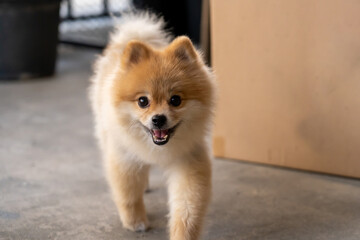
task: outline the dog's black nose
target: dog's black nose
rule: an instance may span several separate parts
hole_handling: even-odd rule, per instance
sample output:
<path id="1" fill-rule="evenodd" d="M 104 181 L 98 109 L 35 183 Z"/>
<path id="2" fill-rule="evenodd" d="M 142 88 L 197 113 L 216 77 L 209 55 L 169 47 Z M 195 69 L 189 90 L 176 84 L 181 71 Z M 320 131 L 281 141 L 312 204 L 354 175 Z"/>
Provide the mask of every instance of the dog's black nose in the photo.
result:
<path id="1" fill-rule="evenodd" d="M 152 122 L 155 127 L 159 128 L 163 127 L 166 123 L 167 119 L 165 115 L 156 115 L 152 117 Z"/>

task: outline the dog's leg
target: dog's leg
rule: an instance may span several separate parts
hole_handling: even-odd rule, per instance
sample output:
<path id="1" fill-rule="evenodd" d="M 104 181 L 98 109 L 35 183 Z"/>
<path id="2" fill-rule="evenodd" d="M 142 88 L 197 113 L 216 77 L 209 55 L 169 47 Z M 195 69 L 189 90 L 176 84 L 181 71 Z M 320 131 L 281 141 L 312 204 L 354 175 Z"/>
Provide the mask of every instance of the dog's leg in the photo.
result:
<path id="1" fill-rule="evenodd" d="M 205 156 L 203 159 L 185 163 L 175 167 L 171 172 L 169 178 L 170 224 L 170 240 L 194 240 L 198 239 L 200 233 L 203 220 L 210 199 L 211 191 L 211 170 L 210 161 Z"/>
<path id="2" fill-rule="evenodd" d="M 109 156 L 106 160 L 106 166 L 107 176 L 112 192 L 114 200 L 118 209 L 119 214 L 124 227 L 133 231 L 145 231 L 149 225 L 145 209 L 143 198 L 143 194 L 146 188 L 149 167 L 145 165 L 140 165 L 135 163 L 131 163 L 120 161 L 115 156 Z"/>

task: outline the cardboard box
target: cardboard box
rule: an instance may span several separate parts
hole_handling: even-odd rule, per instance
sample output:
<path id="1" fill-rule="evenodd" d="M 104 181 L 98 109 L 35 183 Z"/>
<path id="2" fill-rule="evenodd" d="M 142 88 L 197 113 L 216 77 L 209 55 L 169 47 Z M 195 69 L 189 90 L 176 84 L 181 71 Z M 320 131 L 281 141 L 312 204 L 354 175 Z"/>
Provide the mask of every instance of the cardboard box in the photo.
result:
<path id="1" fill-rule="evenodd" d="M 360 1 L 354 0 L 235 0 L 220 1 L 210 0 L 211 22 L 212 62 L 218 79 L 219 91 L 219 102 L 216 117 L 214 137 L 214 151 L 216 156 L 250 161 L 360 178 Z"/>

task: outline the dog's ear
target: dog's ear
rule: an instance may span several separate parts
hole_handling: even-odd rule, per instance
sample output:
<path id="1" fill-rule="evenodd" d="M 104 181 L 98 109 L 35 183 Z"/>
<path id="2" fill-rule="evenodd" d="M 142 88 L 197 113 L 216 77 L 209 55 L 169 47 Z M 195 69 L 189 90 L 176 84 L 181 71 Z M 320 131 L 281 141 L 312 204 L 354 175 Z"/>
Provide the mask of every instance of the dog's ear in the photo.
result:
<path id="1" fill-rule="evenodd" d="M 132 40 L 128 43 L 125 48 L 123 52 L 122 61 L 123 65 L 127 67 L 131 67 L 133 65 L 137 64 L 142 61 L 149 58 L 151 56 L 152 52 L 151 48 L 145 44 L 141 42 Z"/>
<path id="2" fill-rule="evenodd" d="M 198 55 L 191 41 L 188 37 L 184 36 L 180 36 L 175 39 L 172 42 L 169 47 L 169 49 L 176 58 L 181 61 L 188 62 L 190 63 L 195 61 L 198 59 Z"/>

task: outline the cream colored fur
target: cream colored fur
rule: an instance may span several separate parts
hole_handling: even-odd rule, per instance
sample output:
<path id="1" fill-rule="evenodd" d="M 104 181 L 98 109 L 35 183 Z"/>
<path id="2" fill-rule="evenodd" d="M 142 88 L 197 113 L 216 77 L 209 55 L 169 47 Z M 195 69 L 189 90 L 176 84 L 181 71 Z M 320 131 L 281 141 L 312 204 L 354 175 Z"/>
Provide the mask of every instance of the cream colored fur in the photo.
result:
<path id="1" fill-rule="evenodd" d="M 208 93 L 211 103 L 205 105 L 195 99 L 187 101 L 186 105 L 177 113 L 181 115 L 182 122 L 174 135 L 165 146 L 156 146 L 148 135 L 135 119 L 137 118 L 133 103 L 124 101 L 115 106 L 112 94 L 115 82 L 123 72 L 121 61 L 124 49 L 130 40 L 138 40 L 159 51 L 166 48 L 170 43 L 170 37 L 163 29 L 164 25 L 162 21 L 150 14 L 136 14 L 125 17 L 120 23 L 104 53 L 97 61 L 90 91 L 90 97 L 95 119 L 95 132 L 102 152 L 106 174 L 123 226 L 128 229 L 135 231 L 144 231 L 150 226 L 146 215 L 143 194 L 148 182 L 148 174 L 150 165 L 155 164 L 161 167 L 165 171 L 168 181 L 170 216 L 169 224 L 171 240 L 197 240 L 199 236 L 211 193 L 211 164 L 210 135 L 214 96 L 214 80 L 211 72 L 203 63 L 199 54 L 198 59 L 203 66 L 200 71 L 207 76 L 212 91 Z M 119 117 L 123 123 L 130 119 L 134 119 L 127 124 L 119 124 Z M 166 113 L 166 108 L 162 111 Z"/>

